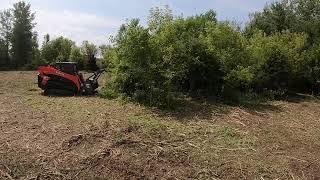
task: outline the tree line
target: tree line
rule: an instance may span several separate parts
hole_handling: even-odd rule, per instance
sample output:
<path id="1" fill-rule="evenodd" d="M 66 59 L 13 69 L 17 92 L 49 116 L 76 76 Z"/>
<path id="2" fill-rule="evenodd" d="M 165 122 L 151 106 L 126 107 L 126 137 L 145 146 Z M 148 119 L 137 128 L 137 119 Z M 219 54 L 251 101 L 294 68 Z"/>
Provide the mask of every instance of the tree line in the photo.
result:
<path id="1" fill-rule="evenodd" d="M 73 61 L 78 63 L 80 69 L 97 70 L 96 58 L 99 48 L 95 45 L 85 40 L 80 47 L 76 46 L 75 42 L 67 38 L 61 37 L 51 40 L 49 34 L 45 35 L 42 46 L 39 48 L 38 39 L 38 35 L 34 28 L 36 24 L 34 21 L 35 19 L 35 14 L 31 10 L 31 5 L 22 1 L 14 4 L 12 8 L 0 11 L 0 69 L 7 70 L 14 69 L 35 69 L 41 65 L 65 61 Z"/>
<path id="2" fill-rule="evenodd" d="M 0 67 L 8 66 L 14 69 L 24 67 L 36 67 L 41 64 L 59 61 L 75 61 L 84 69 L 96 69 L 94 56 L 100 51 L 103 56 L 102 64 L 109 69 L 107 84 L 102 93 L 105 97 L 112 98 L 123 97 L 152 106 L 165 107 L 174 106 L 176 100 L 185 97 L 203 97 L 208 98 L 237 100 L 244 95 L 282 97 L 292 92 L 308 93 L 316 95 L 320 93 L 320 4 L 318 0 L 281 0 L 266 5 L 261 12 L 256 12 L 250 15 L 250 21 L 243 27 L 239 27 L 236 23 L 225 21 L 218 21 L 216 12 L 212 10 L 197 15 L 186 17 L 174 15 L 169 7 L 151 9 L 147 26 L 140 25 L 139 19 L 133 19 L 122 25 L 116 35 L 111 38 L 111 44 L 102 46 L 98 48 L 93 44 L 86 41 L 78 48 L 72 40 L 62 37 L 50 41 L 50 35 L 45 36 L 41 48 L 37 43 L 37 33 L 33 30 L 35 25 L 34 20 L 35 14 L 31 12 L 30 5 L 23 2 L 16 3 L 12 9 L 2 11 L 0 15 Z"/>
<path id="3" fill-rule="evenodd" d="M 236 101 L 243 95 L 279 97 L 287 96 L 290 92 L 297 92 L 315 94 L 319 94 L 320 72 L 320 4 L 318 0 L 282 0 L 266 5 L 263 11 L 250 14 L 250 20 L 244 28 L 238 26 L 231 22 L 222 22 L 217 20 L 215 11 L 211 10 L 202 14 L 188 17 L 174 16 L 169 8 L 155 8 L 151 10 L 147 26 L 142 26 L 136 18 L 121 26 L 117 35 L 113 39 L 113 45 L 105 55 L 105 61 L 109 66 L 111 79 L 103 92 L 105 96 L 111 98 L 124 97 L 153 106 L 167 107 L 174 106 L 176 100 L 180 97 L 208 97 Z"/>

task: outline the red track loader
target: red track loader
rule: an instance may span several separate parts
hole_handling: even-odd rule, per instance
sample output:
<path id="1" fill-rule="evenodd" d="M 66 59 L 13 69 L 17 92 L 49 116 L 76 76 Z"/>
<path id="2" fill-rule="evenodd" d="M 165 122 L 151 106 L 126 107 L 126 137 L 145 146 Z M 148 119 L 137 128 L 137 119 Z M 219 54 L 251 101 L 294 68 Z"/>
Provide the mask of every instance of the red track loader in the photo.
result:
<path id="1" fill-rule="evenodd" d="M 76 63 L 68 62 L 61 62 L 53 65 L 48 65 L 39 67 L 38 72 L 39 72 L 38 77 L 38 86 L 43 90 L 45 95 L 92 95 L 96 93 L 96 89 L 99 87 L 98 80 L 101 75 L 106 71 L 104 70 L 99 70 L 95 72 L 88 79 L 84 80 L 83 75 L 79 71 Z"/>

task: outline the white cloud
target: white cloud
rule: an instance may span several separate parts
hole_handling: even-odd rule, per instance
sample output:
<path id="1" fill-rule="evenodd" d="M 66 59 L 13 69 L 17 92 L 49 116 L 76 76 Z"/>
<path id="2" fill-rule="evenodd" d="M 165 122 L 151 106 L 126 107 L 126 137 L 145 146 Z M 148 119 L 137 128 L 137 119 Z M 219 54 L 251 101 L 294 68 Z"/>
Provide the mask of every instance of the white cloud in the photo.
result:
<path id="1" fill-rule="evenodd" d="M 47 33 L 51 35 L 51 38 L 55 38 L 61 36 L 69 38 L 76 42 L 78 44 L 85 40 L 88 40 L 97 44 L 105 44 L 109 35 L 113 33 L 121 25 L 121 21 L 114 18 L 99 16 L 92 14 L 85 13 L 79 12 L 74 12 L 66 10 L 60 12 L 58 11 L 45 11 L 37 8 L 36 13 L 36 30 L 39 34 L 39 38 L 41 42 L 43 36 Z"/>
<path id="2" fill-rule="evenodd" d="M 44 34 L 50 34 L 51 39 L 63 36 L 73 40 L 78 44 L 81 44 L 82 41 L 87 40 L 94 43 L 98 45 L 107 43 L 108 37 L 116 32 L 118 28 L 122 23 L 122 21 L 115 18 L 103 16 L 82 12 L 73 11 L 67 10 L 45 10 L 41 5 L 39 6 L 39 1 L 27 0 L 27 2 L 32 1 L 32 9 L 36 14 L 36 20 L 35 18 L 36 26 L 35 30 L 38 32 L 40 44 L 42 43 Z M 3 9 L 12 8 L 12 5 L 20 0 L 0 0 L 0 10 Z"/>

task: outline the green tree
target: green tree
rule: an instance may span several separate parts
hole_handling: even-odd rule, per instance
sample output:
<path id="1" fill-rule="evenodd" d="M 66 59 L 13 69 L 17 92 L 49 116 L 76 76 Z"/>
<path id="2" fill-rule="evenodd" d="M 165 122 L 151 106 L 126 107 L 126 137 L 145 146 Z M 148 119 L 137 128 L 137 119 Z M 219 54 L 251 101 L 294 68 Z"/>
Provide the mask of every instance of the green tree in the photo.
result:
<path id="1" fill-rule="evenodd" d="M 49 43 L 50 39 L 50 35 L 49 34 L 45 34 L 47 35 L 44 35 L 43 40 L 43 45 L 45 45 Z"/>
<path id="2" fill-rule="evenodd" d="M 285 91 L 288 90 L 289 84 L 289 77 L 291 72 L 287 57 L 284 53 L 277 49 L 272 49 L 273 53 L 271 54 L 270 55 L 265 63 L 258 72 L 257 77 L 258 82 L 257 87 L 258 89 L 266 88 L 269 90 L 281 91 Z"/>
<path id="3" fill-rule="evenodd" d="M 297 67 L 297 77 L 299 77 L 298 82 L 300 82 L 296 84 L 298 84 L 300 88 L 304 88 L 302 89 L 297 89 L 303 92 L 310 93 L 315 95 L 319 95 L 320 93 L 320 46 L 318 45 L 313 45 L 312 47 L 308 49 L 302 54 L 303 58 L 302 60 L 298 62 Z"/>
<path id="4" fill-rule="evenodd" d="M 295 24 L 296 20 L 294 13 L 286 1 L 282 1 L 280 2 L 275 2 L 268 5 L 264 8 L 262 12 L 257 12 L 253 14 L 251 14 L 251 20 L 247 27 L 246 28 L 248 34 L 252 34 L 255 28 L 256 29 L 263 30 L 265 33 L 269 35 L 276 32 L 281 32 L 285 30 L 291 29 L 294 24 Z"/>
<path id="5" fill-rule="evenodd" d="M 89 41 L 85 41 L 82 43 L 81 50 L 82 53 L 85 57 L 85 64 L 87 69 L 90 70 L 94 71 L 98 69 L 96 62 L 96 56 L 98 52 L 98 48 L 92 43 L 87 42 Z"/>
<path id="6" fill-rule="evenodd" d="M 280 32 L 287 30 L 294 32 L 306 33 L 309 37 L 308 40 L 311 45 L 314 43 L 319 43 L 320 39 L 320 5 L 319 0 L 280 0 L 272 3 L 266 6 L 262 12 L 257 12 L 252 15 L 252 19 L 246 28 L 246 34 L 252 34 L 256 28 L 257 29 L 262 30 L 269 35 L 273 33 Z"/>
<path id="7" fill-rule="evenodd" d="M 139 24 L 139 20 L 135 19 L 121 26 L 117 35 L 113 40 L 113 47 L 104 47 L 102 51 L 104 55 L 104 61 L 108 63 L 111 71 L 111 78 L 105 90 L 105 95 L 111 97 L 124 96 L 151 106 L 172 107 L 172 102 L 183 95 L 194 97 L 205 96 L 236 97 L 229 100 L 239 100 L 237 96 L 246 93 L 259 93 L 266 91 L 282 95 L 289 91 L 301 92 L 306 91 L 320 92 L 320 48 L 316 41 L 310 41 L 310 37 L 314 37 L 311 32 L 315 32 L 317 27 L 305 26 L 306 30 L 294 23 L 305 17 L 312 18 L 299 6 L 304 3 L 300 0 L 286 1 L 276 2 L 265 8 L 263 12 L 256 14 L 244 33 L 239 28 L 228 22 L 217 22 L 216 13 L 211 10 L 205 13 L 189 17 L 173 17 L 170 10 L 156 8 L 151 10 L 148 27 L 144 27 Z M 314 7 L 307 3 L 307 7 L 314 9 Z M 319 16 L 314 12 L 315 18 Z M 297 2 L 301 4 L 293 4 Z"/>
<path id="8" fill-rule="evenodd" d="M 273 90 L 285 89 L 297 90 L 306 89 L 307 87 L 302 83 L 307 80 L 303 76 L 305 69 L 305 59 L 304 54 L 308 46 L 307 39 L 308 35 L 301 33 L 294 33 L 286 32 L 278 33 L 268 36 L 261 31 L 255 33 L 248 40 L 247 50 L 249 54 L 248 62 L 251 70 L 255 74 L 253 84 L 256 90 L 268 89 Z"/>
<path id="9" fill-rule="evenodd" d="M 205 94 L 216 95 L 221 89 L 223 74 L 218 58 L 208 49 L 206 37 L 208 36 L 207 30 L 210 26 L 215 26 L 217 22 L 213 10 L 197 16 L 186 18 L 179 17 L 176 19 L 166 18 L 168 13 L 161 14 L 162 10 L 155 10 L 159 13 L 151 13 L 152 22 L 147 29 L 139 25 L 139 20 L 134 19 L 128 24 L 122 25 L 116 38 L 114 48 L 108 54 L 108 58 L 112 58 L 112 80 L 108 86 L 107 94 L 122 94 L 135 100 L 153 106 L 159 106 L 172 107 L 176 98 L 183 93 L 196 95 L 200 93 Z"/>
<path id="10" fill-rule="evenodd" d="M 320 4 L 319 0 L 294 0 L 296 1 L 292 1 L 292 5 L 291 6 L 293 10 L 294 13 L 295 11 L 296 19 L 297 19 L 295 25 L 292 29 L 296 32 L 303 32 L 307 34 L 308 34 L 309 38 L 308 39 L 310 43 L 320 43 Z"/>
<path id="11" fill-rule="evenodd" d="M 82 53 L 80 48 L 75 46 L 74 46 L 71 51 L 70 57 L 70 61 L 75 62 L 77 62 L 79 69 L 81 69 L 81 70 L 85 68 L 85 57 Z"/>
<path id="12" fill-rule="evenodd" d="M 7 67 L 8 64 L 7 63 L 8 60 L 7 59 L 7 49 L 5 41 L 2 39 L 0 39 L 0 69 L 8 68 Z"/>
<path id="13" fill-rule="evenodd" d="M 41 49 L 41 57 L 43 60 L 44 61 L 48 63 L 55 62 L 62 62 L 69 61 L 72 48 L 76 45 L 75 44 L 73 41 L 63 37 L 60 37 L 58 38 L 43 44 L 43 45 Z"/>
<path id="14" fill-rule="evenodd" d="M 1 12 L 0 13 L 0 31 L 1 47 L 0 62 L 1 66 L 4 66 L 9 67 L 10 65 L 10 43 L 11 39 L 13 22 L 12 12 L 9 8 L 9 10 L 4 10 Z"/>
<path id="15" fill-rule="evenodd" d="M 41 53 L 39 49 L 38 40 L 38 34 L 35 32 L 34 31 L 32 38 L 32 59 L 31 63 L 30 63 L 25 66 L 29 69 L 36 69 L 41 65 L 45 64 L 44 60 L 43 62 L 41 58 Z"/>
<path id="16" fill-rule="evenodd" d="M 210 53 L 206 45 L 205 37 L 207 37 L 206 29 L 210 26 L 215 26 L 216 24 L 215 13 L 210 12 L 197 16 L 191 17 L 184 19 L 181 17 L 171 22 L 167 22 L 163 24 L 157 34 L 154 35 L 151 39 L 151 44 L 152 48 L 155 53 L 153 59 L 155 59 L 157 66 L 161 71 L 164 82 L 167 86 L 165 86 L 168 92 L 174 91 L 189 93 L 195 95 L 200 93 L 211 94 L 219 93 L 221 85 L 222 74 L 218 60 L 214 55 Z"/>
<path id="17" fill-rule="evenodd" d="M 169 7 L 170 6 L 165 6 L 164 8 L 160 8 L 158 7 L 152 8 L 149 12 L 148 22 L 148 26 L 150 30 L 150 31 L 154 32 L 158 30 L 159 30 L 160 26 L 161 26 L 165 23 L 169 22 L 173 20 L 173 16 L 172 11 Z"/>
<path id="18" fill-rule="evenodd" d="M 157 67 L 150 67 L 152 49 L 149 45 L 149 37 L 150 39 L 149 31 L 140 25 L 139 24 L 139 20 L 135 19 L 122 26 L 117 37 L 118 37 L 116 46 L 114 50 L 115 54 L 114 56 L 108 56 L 113 58 L 112 61 L 113 68 L 111 69 L 112 77 L 111 81 L 108 88 L 112 94 L 123 94 L 128 97 L 130 97 L 140 102 L 144 102 L 150 104 L 154 102 L 159 103 L 158 100 L 159 96 L 153 94 L 155 90 L 156 81 L 156 77 L 153 76 L 153 71 Z M 161 82 L 156 82 L 160 84 L 161 86 Z"/>
<path id="19" fill-rule="evenodd" d="M 110 45 L 103 45 L 99 47 L 102 57 L 103 57 L 102 66 L 106 68 L 111 68 L 112 66 L 112 59 L 114 59 L 115 53 L 115 48 Z"/>
<path id="20" fill-rule="evenodd" d="M 98 47 L 100 48 L 99 49 L 102 56 L 104 56 L 104 54 L 106 54 L 111 48 L 112 50 L 112 46 L 110 45 L 102 45 Z"/>
<path id="21" fill-rule="evenodd" d="M 11 41 L 12 49 L 11 47 L 12 55 L 12 63 L 14 67 L 21 67 L 32 62 L 33 54 L 34 39 L 33 38 L 33 29 L 35 25 L 34 21 L 35 15 L 35 14 L 31 12 L 31 5 L 22 1 L 14 4 L 13 13 L 13 17 L 14 17 L 12 33 Z"/>

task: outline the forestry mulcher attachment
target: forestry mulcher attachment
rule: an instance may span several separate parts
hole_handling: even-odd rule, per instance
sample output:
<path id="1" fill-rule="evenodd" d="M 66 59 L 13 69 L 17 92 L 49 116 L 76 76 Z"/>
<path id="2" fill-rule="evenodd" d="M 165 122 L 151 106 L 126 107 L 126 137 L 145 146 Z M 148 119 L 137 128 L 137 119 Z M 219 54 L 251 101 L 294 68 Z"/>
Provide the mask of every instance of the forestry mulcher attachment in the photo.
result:
<path id="1" fill-rule="evenodd" d="M 84 80 L 83 75 L 79 71 L 76 63 L 68 62 L 60 62 L 53 65 L 48 65 L 39 67 L 38 72 L 39 72 L 38 77 L 38 86 L 43 90 L 45 95 L 91 95 L 95 94 L 98 87 L 99 87 L 98 81 L 99 77 L 106 71 L 104 69 L 94 72 L 88 79 Z"/>

